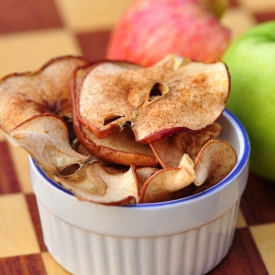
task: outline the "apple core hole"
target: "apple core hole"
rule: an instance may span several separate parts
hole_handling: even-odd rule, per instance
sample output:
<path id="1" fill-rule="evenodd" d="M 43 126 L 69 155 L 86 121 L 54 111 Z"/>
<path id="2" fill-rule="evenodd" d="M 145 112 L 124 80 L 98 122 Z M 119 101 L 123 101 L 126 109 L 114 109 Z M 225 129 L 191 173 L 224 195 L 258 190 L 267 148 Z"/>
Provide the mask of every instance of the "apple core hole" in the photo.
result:
<path id="1" fill-rule="evenodd" d="M 149 102 L 151 102 L 156 99 L 162 96 L 168 92 L 169 91 L 169 87 L 164 83 L 160 83 L 158 82 L 156 83 L 155 83 L 151 89 L 148 99 Z"/>
<path id="2" fill-rule="evenodd" d="M 126 121 L 124 124 L 125 127 L 130 128 L 131 128 L 132 124 L 132 122 L 130 121 Z"/>
<path id="3" fill-rule="evenodd" d="M 111 116 L 113 117 L 105 118 L 104 121 L 104 126 L 110 124 L 110 123 L 115 121 L 121 118 L 122 117 L 124 116 Z"/>
<path id="4" fill-rule="evenodd" d="M 80 167 L 81 166 L 77 163 L 74 163 L 74 164 L 67 166 L 59 171 L 60 175 L 63 176 L 69 176 L 75 173 L 76 172 L 77 172 Z"/>

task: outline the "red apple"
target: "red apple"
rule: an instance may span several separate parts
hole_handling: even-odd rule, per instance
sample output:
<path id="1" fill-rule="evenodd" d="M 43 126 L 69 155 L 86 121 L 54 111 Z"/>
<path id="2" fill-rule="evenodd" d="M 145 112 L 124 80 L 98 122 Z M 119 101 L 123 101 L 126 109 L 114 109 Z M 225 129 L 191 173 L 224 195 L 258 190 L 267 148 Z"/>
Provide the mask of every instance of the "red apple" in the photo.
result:
<path id="1" fill-rule="evenodd" d="M 210 63 L 220 60 L 229 43 L 230 37 L 230 31 L 220 24 L 219 18 L 226 8 L 227 0 L 161 0 L 157 1 L 147 0 L 136 0 L 125 12 L 114 29 L 110 39 L 107 51 L 107 59 L 125 60 L 146 66 L 154 64 L 168 54 L 172 53 L 198 61 Z"/>

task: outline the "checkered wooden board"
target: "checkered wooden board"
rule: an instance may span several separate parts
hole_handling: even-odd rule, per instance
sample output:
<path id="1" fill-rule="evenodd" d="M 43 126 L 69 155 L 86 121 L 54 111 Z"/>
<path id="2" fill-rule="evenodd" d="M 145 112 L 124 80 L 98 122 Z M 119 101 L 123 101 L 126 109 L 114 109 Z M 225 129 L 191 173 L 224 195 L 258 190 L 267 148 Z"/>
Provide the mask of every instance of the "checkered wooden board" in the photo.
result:
<path id="1" fill-rule="evenodd" d="M 131 0 L 99 0 L 0 0 L 0 76 L 13 72 L 19 72 L 37 69 L 48 60 L 56 56 L 68 54 L 84 55 L 91 60 L 99 59 L 104 57 L 107 41 L 112 27 Z M 0 134 L 0 275 L 57 275 L 68 274 L 49 254 L 43 240 L 40 222 L 35 197 L 31 187 L 28 173 L 27 154 L 21 149 L 11 147 L 5 139 L 3 134 Z M 208 274 L 241 275 L 253 274 L 258 275 L 275 274 L 275 183 L 269 183 L 250 173 L 248 184 L 241 201 L 241 206 L 238 217 L 233 245 L 229 253 L 222 263 Z M 223 17 L 222 22 L 231 29 L 233 40 L 257 23 L 275 19 L 275 0 L 231 0 L 230 8 Z"/>

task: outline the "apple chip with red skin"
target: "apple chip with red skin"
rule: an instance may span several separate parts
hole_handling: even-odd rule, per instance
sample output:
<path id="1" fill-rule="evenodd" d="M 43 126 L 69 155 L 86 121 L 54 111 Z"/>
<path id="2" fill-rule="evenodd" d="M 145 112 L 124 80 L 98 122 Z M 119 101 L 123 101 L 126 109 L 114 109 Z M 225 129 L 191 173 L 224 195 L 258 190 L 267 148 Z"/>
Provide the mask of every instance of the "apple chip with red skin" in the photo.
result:
<path id="1" fill-rule="evenodd" d="M 237 155 L 234 149 L 228 142 L 220 140 L 209 140 L 203 147 L 200 151 L 196 159 L 194 168 L 196 173 L 196 178 L 194 182 L 195 186 L 199 186 L 206 182 L 207 184 L 212 186 L 216 184 L 226 177 L 229 174 L 236 164 L 237 160 Z"/>
<path id="2" fill-rule="evenodd" d="M 135 167 L 131 166 L 128 171 L 122 171 L 114 173 L 110 173 L 99 163 L 98 159 L 92 156 L 88 157 L 78 153 L 72 149 L 69 143 L 67 127 L 63 120 L 52 115 L 40 115 L 29 120 L 12 130 L 9 135 L 9 139 L 15 144 L 25 148 L 30 154 L 34 156 L 38 163 L 47 174 L 51 178 L 73 193 L 78 199 L 92 201 L 96 203 L 115 205 L 136 203 L 139 193 L 137 180 L 135 172 Z"/>
<path id="3" fill-rule="evenodd" d="M 20 73 L 11 74 L 1 79 L 0 84 L 0 126 L 10 141 L 15 144 L 24 148 L 34 157 L 47 173 L 53 173 L 62 167 L 74 162 L 83 161 L 88 158 L 79 154 L 71 148 L 67 124 L 62 118 L 66 116 L 67 120 L 72 118 L 72 104 L 70 96 L 69 81 L 72 73 L 77 67 L 82 66 L 88 62 L 82 57 L 68 56 L 55 58 L 46 63 L 43 67 L 38 70 L 33 72 Z"/>
<path id="4" fill-rule="evenodd" d="M 137 179 L 139 192 L 141 192 L 142 188 L 143 188 L 144 184 L 148 179 L 149 178 L 155 173 L 160 170 L 159 168 L 155 167 L 137 167 L 136 170 L 136 177 Z"/>
<path id="5" fill-rule="evenodd" d="M 194 132 L 214 123 L 224 109 L 229 93 L 229 75 L 225 64 L 221 62 L 210 64 L 195 62 L 174 55 L 170 55 L 154 65 L 146 68 L 122 66 L 116 62 L 107 61 L 91 66 L 84 79 L 78 93 L 75 111 L 77 112 L 78 122 L 86 127 L 99 138 L 105 138 L 111 135 L 116 130 L 122 130 L 125 126 L 131 125 L 136 141 L 143 143 L 150 143 L 166 135 L 172 134 L 186 128 Z"/>
<path id="6" fill-rule="evenodd" d="M 198 194 L 214 186 L 225 178 L 232 170 L 236 164 L 237 160 L 237 156 L 235 151 L 233 147 L 228 143 L 224 141 L 220 140 L 212 140 L 207 142 L 201 150 L 197 158 L 195 163 L 194 168 L 196 172 L 196 180 L 191 184 L 185 188 L 178 191 L 173 194 L 173 199 L 177 199 L 186 197 Z"/>
<path id="7" fill-rule="evenodd" d="M 188 154 L 194 162 L 199 152 L 203 146 L 206 142 L 212 139 L 216 139 L 220 133 L 221 126 L 216 122 L 203 129 L 197 131 L 191 132 L 185 131 L 171 135 L 165 136 L 149 144 L 150 145 L 160 163 L 163 168 L 178 167 L 179 164 L 184 153 Z"/>
<path id="8" fill-rule="evenodd" d="M 64 56 L 49 60 L 43 67 L 38 70 L 31 72 L 10 74 L 0 80 L 0 126 L 2 130 L 8 133 L 14 128 L 37 115 L 46 114 L 55 114 L 61 117 L 72 118 L 72 104 L 70 95 L 70 91 L 68 83 L 72 73 L 77 67 L 82 66 L 87 63 L 87 60 L 82 57 L 70 56 Z"/>
<path id="9" fill-rule="evenodd" d="M 49 176 L 70 165 L 77 163 L 85 163 L 88 157 L 79 153 L 72 149 L 70 145 L 67 125 L 59 116 L 43 114 L 35 116 L 10 131 L 7 137 L 10 142 L 16 146 L 19 146 L 27 150 L 29 153 L 37 162 Z"/>
<path id="10" fill-rule="evenodd" d="M 194 164 L 190 157 L 186 154 L 184 154 L 180 163 L 179 167 L 162 169 L 155 173 L 150 177 L 147 180 L 142 187 L 141 192 L 139 199 L 139 203 L 149 203 L 167 201 L 171 200 L 173 193 L 191 184 L 196 178 L 194 168 Z"/>
<path id="11" fill-rule="evenodd" d="M 133 204 L 137 203 L 139 194 L 138 185 L 135 173 L 135 168 L 132 164 L 128 170 L 129 171 L 117 173 L 110 173 L 104 168 L 100 162 L 97 161 L 89 163 L 87 162 L 84 167 L 79 167 L 79 169 L 70 174 L 71 173 L 61 173 L 54 175 L 53 179 L 72 192 L 78 199 L 108 205 L 114 205 Z"/>
<path id="12" fill-rule="evenodd" d="M 178 167 L 174 168 L 169 168 L 163 169 L 157 172 L 146 181 L 141 191 L 139 202 L 145 203 L 149 203 L 167 201 L 193 195 L 211 187 L 217 184 L 229 174 L 237 163 L 237 156 L 233 147 L 227 142 L 220 140 L 210 140 L 202 147 L 198 155 L 194 164 L 191 158 L 186 154 L 184 154 Z"/>
<path id="13" fill-rule="evenodd" d="M 115 163 L 125 165 L 130 165 L 133 163 L 137 166 L 145 166 L 154 167 L 158 165 L 158 160 L 149 146 L 149 145 L 136 142 L 132 131 L 129 127 L 125 127 L 122 131 L 116 131 L 107 137 L 103 138 L 98 138 L 85 124 L 81 123 L 81 119 L 79 117 L 79 91 L 81 88 L 81 84 L 87 73 L 92 67 L 97 65 L 93 64 L 88 67 L 85 66 L 74 71 L 71 80 L 71 90 L 73 101 L 73 122 L 75 133 L 82 145 L 91 153 L 105 160 Z M 128 68 L 139 68 L 136 66 L 128 63 L 120 62 L 119 65 Z M 112 103 L 112 99 L 108 99 L 111 105 Z M 115 118 L 109 117 L 110 121 Z M 92 101 L 93 98 L 86 100 Z M 93 132 L 97 132 L 95 128 Z"/>
<path id="14" fill-rule="evenodd" d="M 126 128 L 121 131 L 117 131 L 108 137 L 103 139 L 99 139 L 95 134 L 91 132 L 86 128 L 82 126 L 81 129 L 81 138 L 82 142 L 91 153 L 107 161 L 115 163 L 129 166 L 133 163 L 137 166 L 143 166 L 154 167 L 158 165 L 158 161 L 155 155 L 149 146 L 149 145 L 136 142 L 132 133 L 131 129 Z"/>

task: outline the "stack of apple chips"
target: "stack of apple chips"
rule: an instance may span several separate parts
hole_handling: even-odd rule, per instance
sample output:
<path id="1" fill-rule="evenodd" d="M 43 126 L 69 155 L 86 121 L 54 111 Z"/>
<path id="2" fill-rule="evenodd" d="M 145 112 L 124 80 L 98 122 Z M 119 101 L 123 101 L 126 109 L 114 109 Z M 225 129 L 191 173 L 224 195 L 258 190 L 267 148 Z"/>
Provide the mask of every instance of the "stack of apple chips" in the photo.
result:
<path id="1" fill-rule="evenodd" d="M 226 142 L 217 139 L 222 128 L 217 122 L 224 109 L 229 93 L 230 81 L 228 72 L 224 63 L 220 62 L 205 64 L 173 55 L 169 55 L 150 67 L 142 67 L 129 62 L 105 61 L 91 63 L 83 57 L 65 56 L 52 59 L 40 69 L 32 73 L 14 74 L 4 77 L 0 83 L 0 125 L 11 142 L 26 149 L 42 168 L 48 176 L 76 195 L 77 198 L 103 204 L 116 205 L 135 203 L 149 203 L 173 200 L 196 194 L 216 184 L 229 174 L 235 165 L 237 158 L 234 148 Z M 73 138 L 69 133 L 70 124 L 73 129 Z"/>

